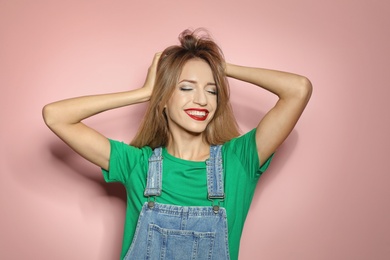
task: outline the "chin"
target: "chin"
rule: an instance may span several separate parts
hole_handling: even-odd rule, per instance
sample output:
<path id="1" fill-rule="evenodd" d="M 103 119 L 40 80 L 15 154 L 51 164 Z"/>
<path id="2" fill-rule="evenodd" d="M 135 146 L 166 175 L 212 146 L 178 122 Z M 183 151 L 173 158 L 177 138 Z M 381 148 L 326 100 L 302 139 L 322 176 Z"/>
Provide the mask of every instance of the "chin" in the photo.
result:
<path id="1" fill-rule="evenodd" d="M 204 133 L 206 129 L 206 127 L 192 127 L 190 128 L 184 129 L 188 132 L 194 135 L 199 135 Z"/>

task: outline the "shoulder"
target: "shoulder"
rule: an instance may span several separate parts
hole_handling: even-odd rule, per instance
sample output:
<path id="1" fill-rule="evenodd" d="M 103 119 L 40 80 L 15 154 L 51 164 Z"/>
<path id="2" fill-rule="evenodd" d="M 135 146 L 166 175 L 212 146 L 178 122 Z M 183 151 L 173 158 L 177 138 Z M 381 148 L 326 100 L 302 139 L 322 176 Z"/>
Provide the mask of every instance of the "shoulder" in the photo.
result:
<path id="1" fill-rule="evenodd" d="M 246 133 L 223 144 L 222 151 L 223 158 L 224 164 L 228 170 L 231 168 L 239 172 L 246 172 L 248 176 L 255 177 L 259 177 L 268 167 L 271 157 L 261 168 L 258 154 L 256 140 L 256 127 L 250 131 Z"/>
<path id="2" fill-rule="evenodd" d="M 223 144 L 223 150 L 226 151 L 230 151 L 234 152 L 237 148 L 241 149 L 242 148 L 256 148 L 256 127 L 248 132 L 242 135 L 232 139 L 229 141 Z"/>
<path id="3" fill-rule="evenodd" d="M 139 148 L 117 140 L 109 139 L 111 149 L 110 160 L 111 160 L 118 157 L 124 159 L 130 159 L 133 161 L 138 161 L 143 159 L 147 159 L 152 155 L 153 151 L 151 147 L 147 146 L 146 146 Z"/>
<path id="4" fill-rule="evenodd" d="M 232 139 L 224 144 L 223 143 L 222 151 L 223 157 L 228 160 L 235 158 L 244 163 L 244 161 L 251 164 L 258 165 L 258 161 L 256 141 L 256 129 L 252 129 L 252 130 L 238 137 Z"/>
<path id="5" fill-rule="evenodd" d="M 152 149 L 147 146 L 139 148 L 130 145 L 120 141 L 109 139 L 111 149 L 110 150 L 110 154 L 109 165 L 108 170 L 103 170 L 104 177 L 107 182 L 117 182 L 126 183 L 131 175 L 137 172 L 141 173 L 147 171 L 148 163 L 149 158 L 152 153 Z"/>

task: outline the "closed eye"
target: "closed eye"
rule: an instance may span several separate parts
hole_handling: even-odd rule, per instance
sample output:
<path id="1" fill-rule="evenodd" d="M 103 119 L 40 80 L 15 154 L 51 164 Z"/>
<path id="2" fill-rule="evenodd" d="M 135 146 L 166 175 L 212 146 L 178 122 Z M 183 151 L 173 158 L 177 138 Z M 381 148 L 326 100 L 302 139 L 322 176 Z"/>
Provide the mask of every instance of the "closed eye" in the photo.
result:
<path id="1" fill-rule="evenodd" d="M 207 92 L 213 95 L 217 95 L 217 91 L 215 90 L 207 90 Z"/>
<path id="2" fill-rule="evenodd" d="M 217 95 L 218 92 L 216 87 L 215 84 L 209 84 L 209 85 L 205 87 L 206 92 L 207 92 L 213 95 Z"/>
<path id="3" fill-rule="evenodd" d="M 183 86 L 179 88 L 181 91 L 190 91 L 194 88 L 186 86 L 185 86 Z"/>

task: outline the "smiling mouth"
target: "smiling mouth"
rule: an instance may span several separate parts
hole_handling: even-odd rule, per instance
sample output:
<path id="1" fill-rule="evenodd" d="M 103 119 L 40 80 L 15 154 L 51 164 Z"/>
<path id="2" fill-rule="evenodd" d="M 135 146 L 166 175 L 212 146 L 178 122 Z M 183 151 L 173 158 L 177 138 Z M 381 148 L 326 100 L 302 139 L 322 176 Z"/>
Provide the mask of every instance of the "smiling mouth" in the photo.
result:
<path id="1" fill-rule="evenodd" d="M 188 109 L 184 111 L 193 119 L 198 121 L 202 121 L 206 120 L 207 117 L 209 113 L 209 111 L 204 109 L 198 110 L 200 109 Z"/>

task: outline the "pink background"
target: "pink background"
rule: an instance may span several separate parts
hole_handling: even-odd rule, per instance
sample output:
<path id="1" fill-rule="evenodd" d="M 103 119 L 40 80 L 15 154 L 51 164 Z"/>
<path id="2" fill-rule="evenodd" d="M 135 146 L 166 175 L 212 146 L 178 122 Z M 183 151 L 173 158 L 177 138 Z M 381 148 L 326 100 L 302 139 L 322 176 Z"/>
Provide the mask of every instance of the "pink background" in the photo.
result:
<path id="1" fill-rule="evenodd" d="M 277 154 L 269 170 L 261 178 L 245 227 L 241 245 L 240 259 L 304 260 L 309 259 L 390 259 L 390 218 L 388 150 L 390 146 L 389 128 L 390 60 L 389 5 L 387 0 L 368 1 L 356 0 L 313 1 L 309 0 L 241 1 L 214 0 L 210 1 L 98 1 L 0 0 L 0 84 L 1 88 L 0 169 L 0 259 L 119 259 L 125 208 L 124 191 L 120 185 L 105 185 L 98 168 L 84 161 L 68 148 L 47 129 L 41 117 L 41 110 L 44 104 L 60 99 L 82 95 L 122 91 L 141 86 L 154 53 L 169 45 L 177 43 L 177 35 L 186 28 L 207 27 L 221 47 L 228 61 L 243 65 L 257 66 L 297 72 L 310 78 L 314 86 L 313 96 L 300 122 Z M 232 101 L 241 129 L 246 131 L 252 128 L 276 100 L 274 96 L 253 86 L 231 80 Z M 128 142 L 134 134 L 145 107 L 139 105 L 105 113 L 87 121 L 108 137 Z"/>

